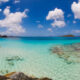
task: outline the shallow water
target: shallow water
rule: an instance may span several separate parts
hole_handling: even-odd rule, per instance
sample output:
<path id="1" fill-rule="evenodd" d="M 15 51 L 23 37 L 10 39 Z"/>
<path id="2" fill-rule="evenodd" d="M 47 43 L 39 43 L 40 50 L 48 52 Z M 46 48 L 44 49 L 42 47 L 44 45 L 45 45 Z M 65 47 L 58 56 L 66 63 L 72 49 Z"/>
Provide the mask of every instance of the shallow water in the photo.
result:
<path id="1" fill-rule="evenodd" d="M 15 71 L 19 72 L 23 72 L 31 76 L 40 77 L 48 77 L 53 79 L 54 80 L 79 80 L 80 78 L 80 63 L 72 63 L 70 64 L 66 63 L 66 61 L 58 56 L 57 54 L 52 54 L 52 52 L 50 50 L 51 47 L 58 45 L 72 44 L 76 43 L 80 43 L 80 38 L 76 38 L 78 37 L 74 38 L 23 38 L 7 39 L 2 39 L 1 37 L 0 42 L 0 74 L 6 74 L 6 73 Z"/>

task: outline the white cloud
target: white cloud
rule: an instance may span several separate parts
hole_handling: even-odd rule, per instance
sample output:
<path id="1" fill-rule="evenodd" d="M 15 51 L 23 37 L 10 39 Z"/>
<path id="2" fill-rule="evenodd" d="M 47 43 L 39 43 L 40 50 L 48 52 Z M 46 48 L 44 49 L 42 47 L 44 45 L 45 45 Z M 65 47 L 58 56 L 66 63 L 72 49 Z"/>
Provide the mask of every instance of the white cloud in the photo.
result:
<path id="1" fill-rule="evenodd" d="M 0 3 L 4 3 L 10 1 L 8 0 L 0 0 Z"/>
<path id="2" fill-rule="evenodd" d="M 73 33 L 80 33 L 80 30 L 72 30 Z"/>
<path id="3" fill-rule="evenodd" d="M 43 25 L 39 24 L 38 27 L 39 28 L 43 28 Z"/>
<path id="4" fill-rule="evenodd" d="M 3 12 L 5 16 L 8 16 L 10 13 L 10 7 L 8 5 Z"/>
<path id="5" fill-rule="evenodd" d="M 45 18 L 48 20 L 52 20 L 50 19 L 55 20 L 60 19 L 61 20 L 62 19 L 63 21 L 64 17 L 64 13 L 61 9 L 55 8 L 54 10 L 50 11 L 49 12 L 47 17 Z"/>
<path id="6" fill-rule="evenodd" d="M 50 28 L 46 29 L 50 32 L 53 32 L 52 28 Z"/>
<path id="7" fill-rule="evenodd" d="M 77 21 L 73 21 L 74 25 L 76 22 Z"/>
<path id="8" fill-rule="evenodd" d="M 49 12 L 47 18 L 46 16 L 46 20 L 53 20 L 53 23 L 51 25 L 54 27 L 60 27 L 58 28 L 63 27 L 66 25 L 66 24 L 64 20 L 64 13 L 61 9 L 55 8 L 54 10 L 50 11 Z"/>
<path id="9" fill-rule="evenodd" d="M 54 27 L 58 26 L 60 28 L 64 27 L 66 25 L 64 21 L 55 20 L 51 25 Z"/>
<path id="10" fill-rule="evenodd" d="M 0 13 L 2 10 L 3 9 L 0 9 Z"/>
<path id="11" fill-rule="evenodd" d="M 0 28 L 6 28 L 6 31 L 2 33 L 11 34 L 18 34 L 26 32 L 24 31 L 26 30 L 22 27 L 21 22 L 22 24 L 22 19 L 26 17 L 27 17 L 26 12 L 27 11 L 29 10 L 24 10 L 24 12 L 19 12 L 11 13 L 10 11 L 10 7 L 6 7 L 3 12 L 5 16 L 6 17 L 2 20 L 0 20 Z"/>
<path id="12" fill-rule="evenodd" d="M 80 0 L 78 3 L 74 2 L 73 3 L 71 6 L 72 11 L 74 14 L 74 18 L 76 19 L 80 19 Z"/>
<path id="13" fill-rule="evenodd" d="M 20 0 L 15 0 L 14 3 L 17 4 L 15 3 L 20 3 Z"/>

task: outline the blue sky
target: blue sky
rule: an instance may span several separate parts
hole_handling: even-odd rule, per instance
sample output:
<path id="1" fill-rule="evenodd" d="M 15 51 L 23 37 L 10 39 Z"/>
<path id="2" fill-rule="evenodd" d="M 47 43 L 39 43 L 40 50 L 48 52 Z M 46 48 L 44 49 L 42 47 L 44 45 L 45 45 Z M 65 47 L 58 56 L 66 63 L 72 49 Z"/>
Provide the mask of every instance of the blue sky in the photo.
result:
<path id="1" fill-rule="evenodd" d="M 30 36 L 56 36 L 69 34 L 80 35 L 80 14 L 79 16 L 80 12 L 80 1 L 78 0 L 0 0 L 0 34 L 13 35 Z"/>

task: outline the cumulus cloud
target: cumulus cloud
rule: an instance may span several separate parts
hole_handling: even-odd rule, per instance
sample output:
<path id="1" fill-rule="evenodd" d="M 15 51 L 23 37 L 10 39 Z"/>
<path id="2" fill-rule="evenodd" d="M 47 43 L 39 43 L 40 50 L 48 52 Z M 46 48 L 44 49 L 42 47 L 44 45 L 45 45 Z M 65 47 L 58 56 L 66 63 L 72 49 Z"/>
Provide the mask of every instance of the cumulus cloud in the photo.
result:
<path id="1" fill-rule="evenodd" d="M 8 0 L 0 0 L 0 3 L 4 3 L 10 1 Z"/>
<path id="2" fill-rule="evenodd" d="M 61 9 L 55 8 L 54 10 L 50 11 L 49 12 L 47 18 L 46 16 L 46 20 L 53 20 L 53 23 L 51 25 L 54 27 L 64 27 L 65 25 L 64 17 L 64 13 Z"/>
<path id="3" fill-rule="evenodd" d="M 47 17 L 45 18 L 48 20 L 50 20 L 53 19 L 51 20 L 55 19 L 53 20 L 62 19 L 64 18 L 64 13 L 61 9 L 55 8 L 54 10 L 50 11 L 49 12 Z"/>
<path id="4" fill-rule="evenodd" d="M 26 17 L 27 17 L 26 12 L 27 11 L 29 10 L 24 10 L 24 12 L 19 12 L 11 13 L 10 8 L 11 7 L 6 7 L 3 12 L 5 16 L 5 18 L 1 20 L 0 21 L 0 28 L 6 28 L 6 31 L 2 33 L 11 34 L 18 34 L 26 32 L 24 31 L 26 30 L 22 27 L 21 22 L 22 24 L 22 19 Z"/>
<path id="5" fill-rule="evenodd" d="M 0 13 L 2 10 L 3 9 L 0 9 Z"/>
<path id="6" fill-rule="evenodd" d="M 3 12 L 5 16 L 8 16 L 10 13 L 10 7 L 8 5 Z"/>
<path id="7" fill-rule="evenodd" d="M 65 26 L 66 25 L 64 21 L 55 20 L 51 25 L 54 27 L 58 26 L 60 28 Z"/>
<path id="8" fill-rule="evenodd" d="M 72 11 L 74 14 L 74 18 L 76 19 L 80 19 L 80 0 L 79 1 L 78 3 L 74 2 L 73 3 L 71 6 Z"/>
<path id="9" fill-rule="evenodd" d="M 76 24 L 76 21 L 73 21 L 74 24 Z"/>

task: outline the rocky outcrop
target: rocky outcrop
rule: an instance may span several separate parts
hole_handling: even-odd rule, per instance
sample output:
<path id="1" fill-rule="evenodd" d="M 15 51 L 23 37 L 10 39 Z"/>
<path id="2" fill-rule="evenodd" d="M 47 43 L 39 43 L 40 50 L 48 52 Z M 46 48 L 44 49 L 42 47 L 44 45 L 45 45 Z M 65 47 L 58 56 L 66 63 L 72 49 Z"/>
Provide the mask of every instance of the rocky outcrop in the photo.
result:
<path id="1" fill-rule="evenodd" d="M 5 76 L 0 76 L 0 80 L 7 80 L 9 79 Z"/>
<path id="2" fill-rule="evenodd" d="M 3 76 L 0 76 L 0 80 L 53 80 L 48 78 L 47 77 L 43 78 L 40 78 L 30 77 L 21 72 L 13 72 L 8 74 L 7 74 Z"/>

